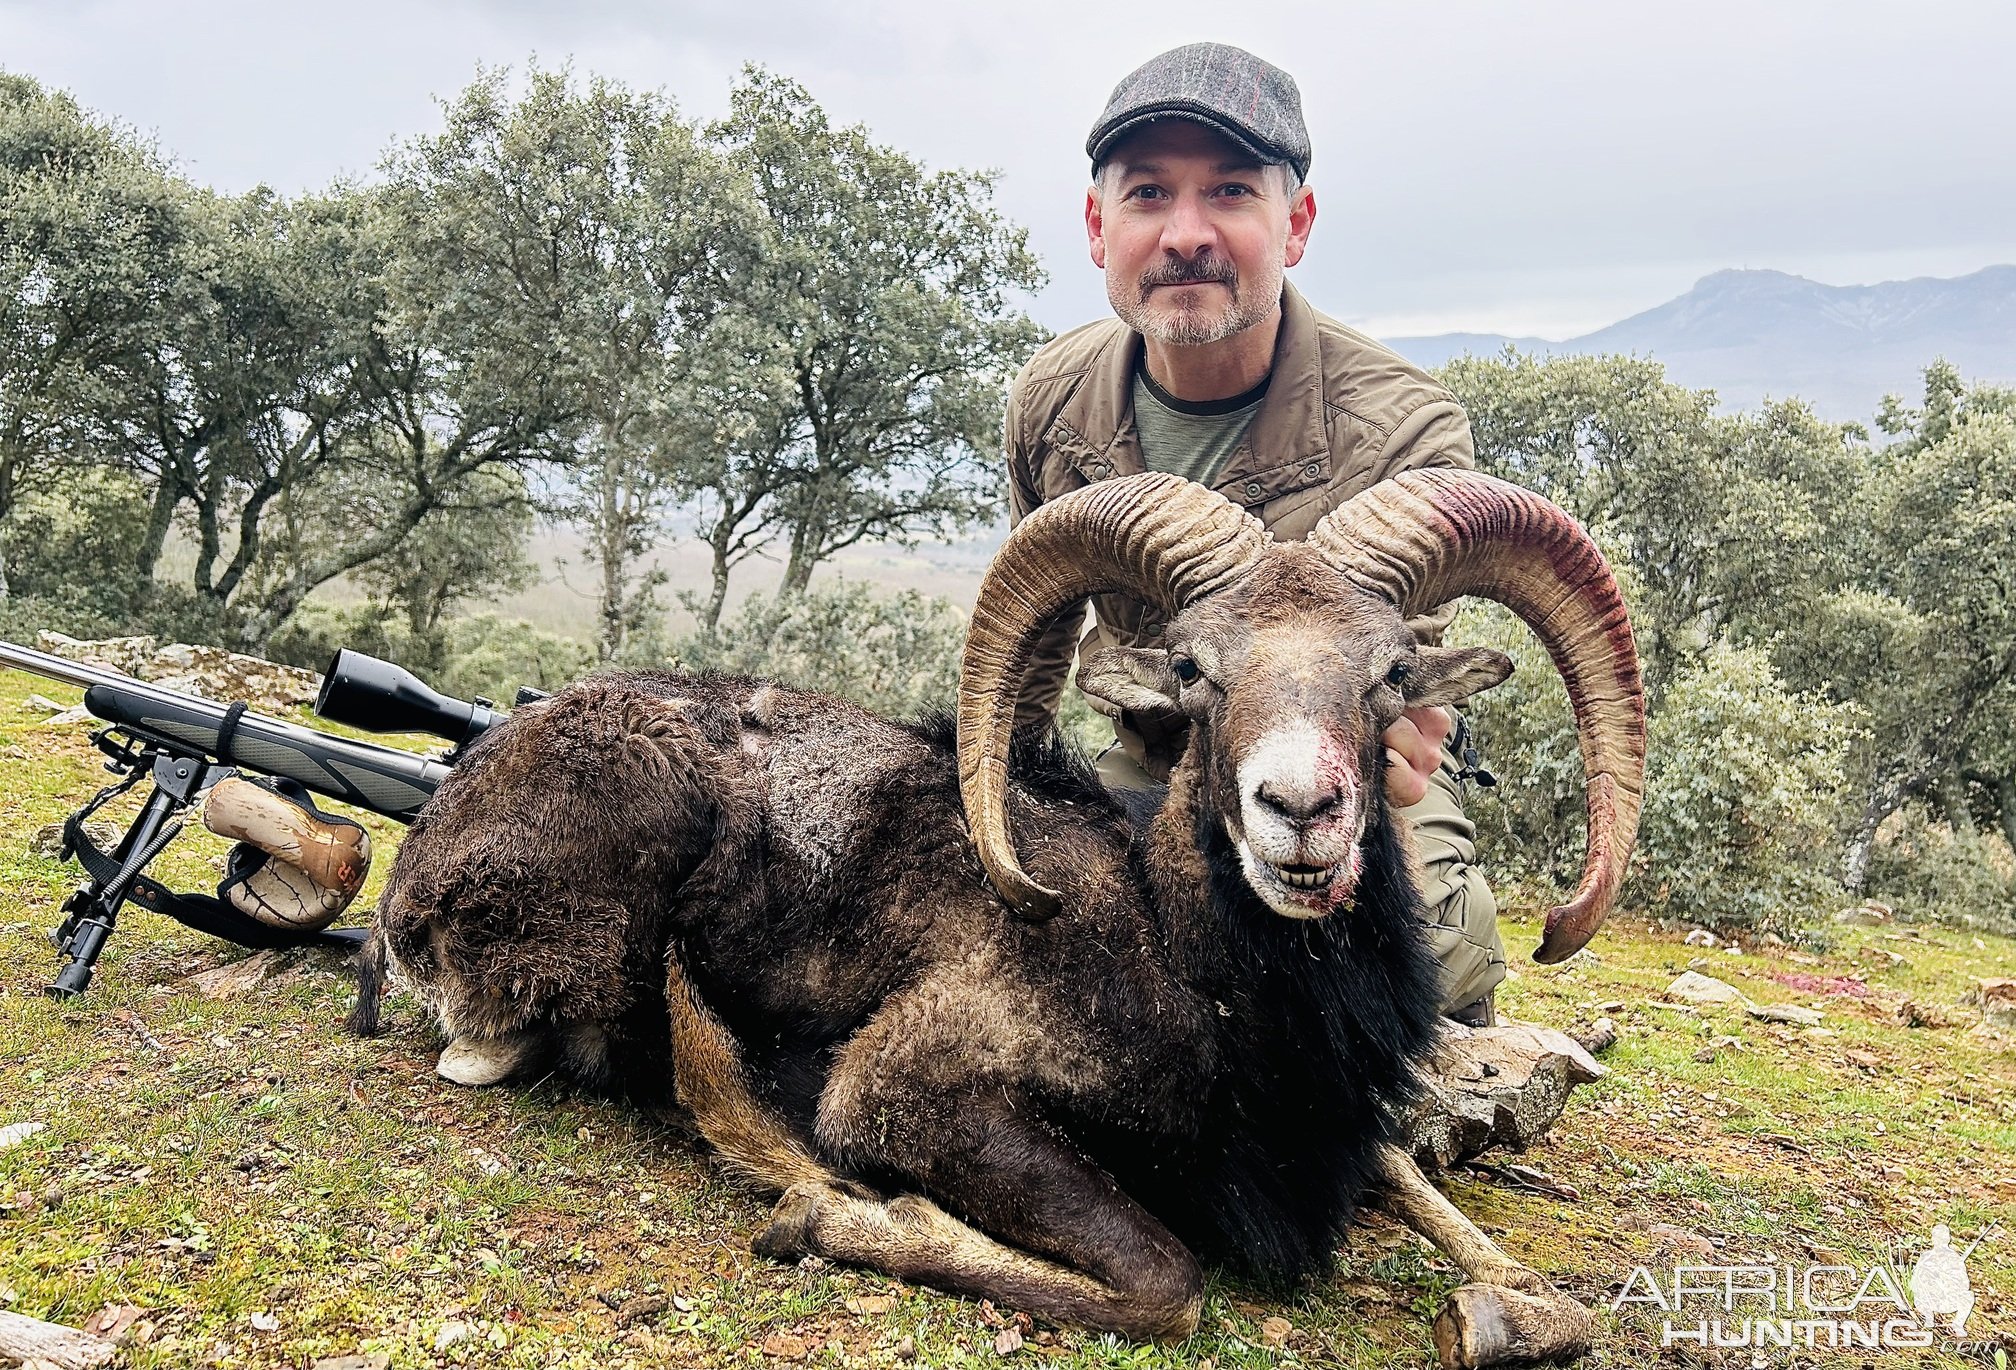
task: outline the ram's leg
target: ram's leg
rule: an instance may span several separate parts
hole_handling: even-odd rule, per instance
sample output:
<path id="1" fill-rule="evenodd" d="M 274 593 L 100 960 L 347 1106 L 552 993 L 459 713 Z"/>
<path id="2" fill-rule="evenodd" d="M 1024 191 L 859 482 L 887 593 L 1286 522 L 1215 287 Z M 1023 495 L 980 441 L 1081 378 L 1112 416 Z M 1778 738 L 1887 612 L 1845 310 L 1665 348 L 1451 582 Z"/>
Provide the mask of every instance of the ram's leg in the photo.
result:
<path id="1" fill-rule="evenodd" d="M 1593 1320 L 1588 1308 L 1555 1290 L 1541 1275 L 1509 1257 L 1436 1189 L 1407 1154 L 1391 1146 L 1382 1148 L 1383 1207 L 1459 1264 L 1472 1282 L 1454 1290 L 1434 1324 L 1438 1356 L 1447 1370 L 1471 1370 L 1508 1361 L 1548 1359 L 1580 1355 L 1588 1350 Z"/>
<path id="2" fill-rule="evenodd" d="M 915 1176 L 937 1201 L 909 1194 L 884 1203 L 844 1195 L 824 1186 L 799 1186 L 787 1193 L 756 1249 L 788 1258 L 808 1252 L 881 1269 L 909 1280 L 983 1296 L 1056 1322 L 1148 1339 L 1186 1337 L 1196 1329 L 1204 1281 L 1195 1259 L 1180 1242 L 1100 1171 L 1039 1123 L 994 1094 L 928 1110 L 925 1120 L 909 1107 L 893 1113 L 872 1107 L 865 1120 L 874 1144 L 848 1146 L 866 1162 Z M 960 1213 L 966 1221 L 951 1217 L 939 1203 Z"/>

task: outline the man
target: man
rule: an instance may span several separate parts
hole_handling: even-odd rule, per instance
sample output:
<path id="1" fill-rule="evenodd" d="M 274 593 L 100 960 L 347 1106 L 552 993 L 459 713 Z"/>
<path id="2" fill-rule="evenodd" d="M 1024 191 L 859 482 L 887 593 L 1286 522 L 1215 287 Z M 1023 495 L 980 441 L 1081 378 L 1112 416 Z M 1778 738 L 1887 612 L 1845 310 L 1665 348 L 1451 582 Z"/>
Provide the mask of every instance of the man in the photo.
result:
<path id="1" fill-rule="evenodd" d="M 1474 466 L 1468 420 L 1450 393 L 1391 351 L 1313 310 L 1283 277 L 1303 257 L 1318 209 L 1305 179 L 1312 154 L 1295 83 L 1286 73 L 1235 47 L 1200 42 L 1155 57 L 1119 83 L 1086 144 L 1094 175 L 1084 208 L 1089 244 L 1117 317 L 1066 333 L 1041 349 L 1016 380 L 1005 421 L 1012 519 L 1090 482 L 1159 469 L 1207 484 L 1255 514 L 1279 538 L 1304 538 L 1324 515 L 1370 484 L 1413 466 Z M 1491 993 L 1506 973 L 1493 896 L 1474 864 L 1474 829 L 1463 815 L 1456 760 L 1444 748 L 1451 721 L 1440 709 L 1411 709 L 1387 734 L 1389 799 L 1412 824 L 1449 1013 L 1469 1023 L 1491 1022 Z M 1094 699 L 1115 721 L 1116 742 L 1099 760 L 1100 777 L 1111 787 L 1144 788 L 1166 777 L 1184 742 L 1183 720 L 1123 712 Z M 1037 650 L 1021 695 L 1018 723 L 1053 719 L 1067 678 L 1078 623 L 1062 620 Z M 1163 626 L 1145 605 L 1104 595 L 1079 651 L 1081 661 L 1104 646 L 1151 646 Z M 1423 641 L 1437 641 L 1452 609 L 1414 623 Z"/>

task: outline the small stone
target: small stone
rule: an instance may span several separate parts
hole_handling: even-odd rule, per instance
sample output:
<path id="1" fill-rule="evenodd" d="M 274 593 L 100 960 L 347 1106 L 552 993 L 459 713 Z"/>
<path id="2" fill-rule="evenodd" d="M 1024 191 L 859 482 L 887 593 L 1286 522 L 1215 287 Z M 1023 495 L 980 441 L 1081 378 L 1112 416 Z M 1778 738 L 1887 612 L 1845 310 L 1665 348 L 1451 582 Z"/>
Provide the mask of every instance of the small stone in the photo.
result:
<path id="1" fill-rule="evenodd" d="M 47 1124 L 39 1121 L 23 1121 L 0 1127 L 0 1150 L 4 1150 L 20 1144 L 36 1134 L 46 1129 Z"/>
<path id="2" fill-rule="evenodd" d="M 1982 978 L 1979 982 L 1980 996 L 1984 1014 L 1990 1023 L 2005 1027 L 2016 1027 L 2016 978 Z"/>
<path id="3" fill-rule="evenodd" d="M 468 1340 L 471 1335 L 471 1329 L 467 1323 L 459 1320 L 451 1320 L 443 1323 L 437 1332 L 433 1342 L 433 1349 L 436 1354 L 444 1353 L 449 1349 Z"/>
<path id="4" fill-rule="evenodd" d="M 895 1298 L 885 1295 L 864 1295 L 848 1299 L 845 1305 L 850 1312 L 865 1316 L 880 1316 L 888 1314 L 895 1306 Z"/>
<path id="5" fill-rule="evenodd" d="M 782 1360 L 802 1360 L 810 1353 L 811 1345 L 803 1338 L 789 1333 L 773 1333 L 763 1340 L 761 1348 L 766 1355 Z"/>
<path id="6" fill-rule="evenodd" d="M 1749 1005 L 1746 1010 L 1750 1016 L 1761 1021 L 1792 1024 L 1801 1026 L 1816 1027 L 1823 1021 L 1824 1015 L 1819 1011 L 1797 1005 L 1783 1004 L 1762 1005 Z"/>
<path id="7" fill-rule="evenodd" d="M 1865 1071 L 1874 1072 L 1880 1069 L 1882 1065 L 1880 1058 L 1869 1052 L 1851 1049 L 1844 1052 L 1844 1058 L 1850 1065 Z"/>
<path id="8" fill-rule="evenodd" d="M 317 1359 L 312 1363 L 311 1370 L 389 1370 L 390 1356 L 380 1352 L 367 1355 L 349 1355 Z"/>
<path id="9" fill-rule="evenodd" d="M 1677 977 L 1668 988 L 1667 994 L 1676 999 L 1699 1004 L 1721 1004 L 1742 1002 L 1745 996 L 1729 983 L 1689 970 Z"/>
<path id="10" fill-rule="evenodd" d="M 264 1333 L 278 1332 L 280 1325 L 279 1319 L 268 1311 L 262 1310 L 251 1314 L 249 1319 L 251 1327 L 256 1331 Z"/>
<path id="11" fill-rule="evenodd" d="M 1859 906 L 1838 911 L 1834 918 L 1836 924 L 1847 926 L 1879 926 L 1891 921 L 1891 910 L 1885 905 L 1871 901 Z"/>
<path id="12" fill-rule="evenodd" d="M 1673 1254 L 1699 1257 L 1705 1261 L 1713 1258 L 1717 1252 L 1714 1243 L 1708 1238 L 1683 1228 L 1668 1224 L 1655 1222 L 1648 1225 L 1645 1232 L 1663 1249 Z"/>
<path id="13" fill-rule="evenodd" d="M 1294 1331 L 1293 1325 L 1287 1319 L 1277 1316 L 1270 1316 L 1261 1322 L 1259 1330 L 1260 1339 L 1263 1345 L 1270 1347 L 1279 1347 L 1285 1344 L 1288 1338 Z"/>
<path id="14" fill-rule="evenodd" d="M 1684 941 L 1686 945 L 1712 948 L 1721 944 L 1720 939 L 1710 932 L 1704 929 L 1697 928 L 1692 930 L 1685 936 Z"/>
<path id="15" fill-rule="evenodd" d="M 894 1354 L 898 1360 L 907 1362 L 915 1359 L 917 1355 L 917 1349 L 914 1337 L 906 1335 L 898 1339 L 894 1347 Z"/>

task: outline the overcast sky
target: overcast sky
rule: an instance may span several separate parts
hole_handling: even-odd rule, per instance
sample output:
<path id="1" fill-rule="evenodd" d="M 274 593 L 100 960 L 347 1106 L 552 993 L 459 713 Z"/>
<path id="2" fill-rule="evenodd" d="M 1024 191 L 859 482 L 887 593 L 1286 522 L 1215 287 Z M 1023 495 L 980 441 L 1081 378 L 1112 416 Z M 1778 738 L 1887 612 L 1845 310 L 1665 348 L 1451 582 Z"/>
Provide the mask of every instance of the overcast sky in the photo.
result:
<path id="1" fill-rule="evenodd" d="M 1963 272 L 2016 258 L 2016 3 L 1975 3 L 1553 3 L 1270 3 L 1261 17 L 1238 17 L 1230 4 L 1099 5 L 1073 0 L 961 5 L 938 0 L 538 3 L 534 0 L 353 0 L 319 5 L 221 0 L 0 0 L 0 66 L 73 91 L 85 104 L 153 133 L 195 178 L 235 191 L 261 181 L 294 191 L 369 172 L 388 143 L 437 126 L 436 100 L 459 90 L 480 64 L 522 66 L 529 56 L 669 91 L 689 115 L 720 114 L 739 66 L 752 59 L 802 81 L 829 112 L 941 167 L 996 167 L 1003 210 L 1026 226 L 1052 277 L 1035 313 L 1063 329 L 1106 312 L 1103 288 L 1082 247 L 1083 139 L 1116 79 L 1157 51 L 1199 38 L 1237 43 L 1290 70 L 1303 89 L 1320 215 L 1310 253 L 1293 277 L 1324 310 L 1384 335 L 1467 330 L 1568 337 L 1663 301 L 1719 267 L 1774 267 L 1837 284 Z"/>

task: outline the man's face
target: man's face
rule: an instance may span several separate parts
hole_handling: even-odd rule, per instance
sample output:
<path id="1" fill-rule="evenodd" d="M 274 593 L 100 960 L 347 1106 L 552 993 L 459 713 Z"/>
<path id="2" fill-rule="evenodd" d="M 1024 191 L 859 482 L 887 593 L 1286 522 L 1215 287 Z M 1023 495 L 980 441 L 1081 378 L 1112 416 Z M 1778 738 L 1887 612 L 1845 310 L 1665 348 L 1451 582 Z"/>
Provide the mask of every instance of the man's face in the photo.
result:
<path id="1" fill-rule="evenodd" d="M 1285 194 L 1286 168 L 1264 166 L 1210 128 L 1185 118 L 1161 119 L 1124 140 L 1108 157 L 1101 181 L 1088 191 L 1086 221 L 1092 261 L 1105 271 L 1109 299 L 1117 315 L 1144 336 L 1175 346 L 1201 346 L 1218 342 L 1270 318 L 1279 304 L 1284 269 L 1300 261 L 1316 213 L 1313 197 L 1306 186 Z"/>

